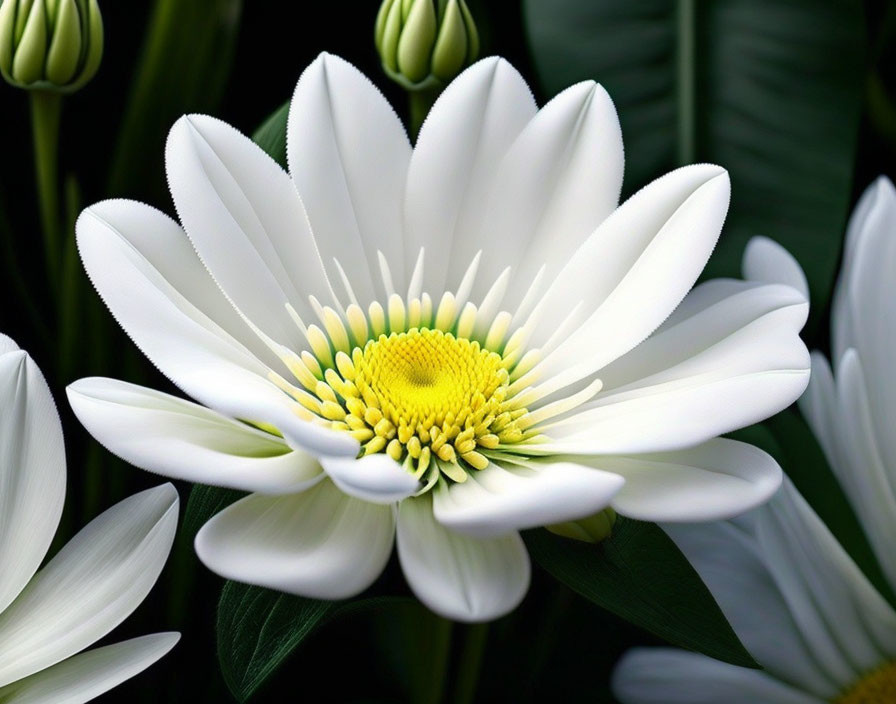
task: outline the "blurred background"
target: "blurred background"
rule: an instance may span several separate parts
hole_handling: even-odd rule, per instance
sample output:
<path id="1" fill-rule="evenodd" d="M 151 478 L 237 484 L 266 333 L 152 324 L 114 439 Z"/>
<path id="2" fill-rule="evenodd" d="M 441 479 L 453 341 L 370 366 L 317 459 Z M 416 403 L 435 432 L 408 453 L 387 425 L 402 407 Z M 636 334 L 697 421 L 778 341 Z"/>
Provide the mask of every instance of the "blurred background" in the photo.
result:
<path id="1" fill-rule="evenodd" d="M 749 236 L 763 234 L 781 241 L 800 261 L 810 278 L 813 312 L 805 334 L 810 348 L 827 349 L 830 292 L 840 256 L 846 218 L 859 193 L 879 174 L 896 174 L 896 0 L 794 0 L 469 0 L 485 55 L 502 54 L 527 78 L 540 105 L 571 83 L 591 77 L 604 85 L 618 106 L 626 147 L 625 196 L 679 164 L 712 160 L 732 170 L 732 211 L 708 274 L 737 276 L 742 248 Z M 0 328 L 30 352 L 48 377 L 64 421 L 69 464 L 67 504 L 56 547 L 106 507 L 159 479 L 116 461 L 89 438 L 68 410 L 63 388 L 82 375 L 112 376 L 174 391 L 133 347 L 95 296 L 73 250 L 71 225 L 82 207 L 109 197 L 139 198 L 173 215 L 163 170 L 164 139 L 173 120 L 186 112 L 207 112 L 251 135 L 289 96 L 303 68 L 322 50 L 341 55 L 371 77 L 403 117 L 407 115 L 407 94 L 383 74 L 372 38 L 378 2 L 293 4 L 212 0 L 101 1 L 107 46 L 97 77 L 64 103 L 60 148 L 65 240 L 54 265 L 46 262 L 35 194 L 28 100 L 23 90 L 0 84 L 3 153 L 0 174 Z M 530 595 L 517 612 L 497 623 L 489 634 L 478 689 L 478 701 L 612 701 L 606 677 L 619 654 L 633 644 L 657 643 L 658 639 L 606 613 L 536 570 Z M 252 701 L 440 701 L 429 676 L 447 656 L 434 633 L 441 625 L 420 607 L 403 601 L 332 619 L 289 657 Z M 98 700 L 105 702 L 233 702 L 219 665 L 215 623 L 223 581 L 201 567 L 190 548 L 199 518 L 187 516 L 158 588 L 110 640 L 161 630 L 181 630 L 183 641 L 156 666 Z M 861 562 L 866 551 L 836 487 L 812 438 L 794 412 L 743 434 L 776 454 L 821 514 Z M 393 567 L 375 589 L 392 595 L 408 593 Z M 192 487 L 179 484 L 184 514 Z"/>

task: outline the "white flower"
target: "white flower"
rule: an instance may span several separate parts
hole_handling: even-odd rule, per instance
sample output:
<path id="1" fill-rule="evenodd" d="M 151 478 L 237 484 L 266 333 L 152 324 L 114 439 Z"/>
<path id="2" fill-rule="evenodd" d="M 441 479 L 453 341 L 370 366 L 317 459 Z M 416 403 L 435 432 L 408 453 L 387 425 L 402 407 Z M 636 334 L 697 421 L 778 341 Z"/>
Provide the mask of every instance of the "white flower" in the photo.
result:
<path id="1" fill-rule="evenodd" d="M 676 648 L 637 648 L 626 653 L 613 674 L 613 692 L 623 704 L 863 704 L 889 704 L 896 701 L 896 612 L 875 590 L 797 491 L 786 480 L 783 488 L 769 503 L 738 519 L 710 524 L 667 526 L 668 532 L 699 572 L 744 645 L 764 670 L 740 667 Z"/>
<path id="2" fill-rule="evenodd" d="M 170 650 L 180 637 L 178 633 L 159 633 L 81 652 L 115 628 L 142 602 L 156 580 L 168 556 L 176 528 L 178 497 L 170 483 L 125 499 L 92 521 L 39 570 L 57 527 L 63 507 L 66 471 L 62 430 L 49 389 L 35 363 L 6 336 L 0 336 L 0 562 L 0 700 L 3 704 L 57 702 L 72 704 L 89 701 L 142 671 Z"/>
<path id="3" fill-rule="evenodd" d="M 614 689 L 624 704 L 661 704 L 715 702 L 789 704 L 884 704 L 896 701 L 896 614 L 871 585 L 795 489 L 789 485 L 766 506 L 736 521 L 714 525 L 665 527 L 703 577 L 740 638 L 765 672 L 741 668 L 675 649 L 636 649 L 625 656 L 614 674 Z M 892 289 L 896 260 L 896 193 L 888 179 L 881 178 L 865 192 L 854 213 L 847 232 L 845 255 L 832 310 L 833 354 L 837 371 L 836 384 L 824 356 L 813 353 L 810 387 L 799 402 L 866 532 L 890 584 L 896 589 L 896 499 L 896 445 L 893 438 L 893 422 L 896 417 L 896 378 L 888 364 L 896 331 L 896 301 Z M 770 240 L 754 240 L 748 248 L 745 270 L 757 278 L 783 281 L 807 293 L 804 275 L 794 260 Z"/>
<path id="4" fill-rule="evenodd" d="M 78 221 L 78 242 L 86 269 L 107 306 L 145 354 L 199 405 L 110 379 L 84 379 L 70 387 L 70 400 L 81 421 L 106 447 L 135 465 L 166 475 L 255 492 L 214 517 L 197 536 L 197 554 L 211 569 L 229 578 L 317 598 L 347 598 L 371 585 L 389 559 L 394 539 L 411 589 L 433 610 L 456 619 L 483 620 L 509 612 L 525 594 L 531 567 L 518 530 L 581 518 L 611 505 L 622 514 L 650 520 L 705 520 L 731 516 L 766 500 L 780 483 L 780 469 L 758 449 L 715 436 L 764 418 L 793 402 L 807 385 L 808 353 L 798 337 L 808 306 L 790 287 L 728 280 L 704 283 L 687 296 L 717 240 L 728 205 L 729 183 L 725 170 L 708 164 L 679 169 L 649 185 L 617 209 L 623 165 L 620 129 L 611 100 L 594 82 L 577 83 L 538 111 L 526 83 L 506 61 L 491 57 L 472 66 L 447 88 L 433 108 L 413 149 L 399 120 L 375 86 L 345 61 L 323 54 L 302 75 L 293 97 L 288 126 L 289 175 L 237 131 L 207 116 L 186 116 L 174 124 L 165 153 L 169 185 L 183 226 L 141 203 L 110 200 L 87 209 Z"/>
<path id="5" fill-rule="evenodd" d="M 799 404 L 857 515 L 888 580 L 896 586 L 896 431 L 896 374 L 893 363 L 896 346 L 896 293 L 894 287 L 896 272 L 896 192 L 889 179 L 882 177 L 867 189 L 854 211 L 847 232 L 843 265 L 835 293 L 831 319 L 832 341 L 832 365 L 836 372 L 836 380 L 827 361 L 818 351 L 812 354 L 812 379 Z"/>

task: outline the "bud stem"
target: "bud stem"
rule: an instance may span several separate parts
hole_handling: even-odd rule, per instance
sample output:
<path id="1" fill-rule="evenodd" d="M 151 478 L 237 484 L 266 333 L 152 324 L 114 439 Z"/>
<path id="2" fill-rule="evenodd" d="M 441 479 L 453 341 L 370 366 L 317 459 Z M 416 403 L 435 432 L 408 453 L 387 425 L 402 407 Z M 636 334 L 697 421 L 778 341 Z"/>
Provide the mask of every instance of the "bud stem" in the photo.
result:
<path id="1" fill-rule="evenodd" d="M 408 91 L 409 101 L 409 130 L 412 140 L 416 140 L 419 131 L 427 115 L 438 96 L 440 92 L 438 89 L 426 89 L 428 90 Z"/>
<path id="2" fill-rule="evenodd" d="M 44 241 L 47 272 L 50 286 L 55 287 L 58 277 L 59 230 L 58 155 L 59 131 L 62 102 L 62 96 L 58 93 L 33 89 L 30 93 L 36 181 Z"/>

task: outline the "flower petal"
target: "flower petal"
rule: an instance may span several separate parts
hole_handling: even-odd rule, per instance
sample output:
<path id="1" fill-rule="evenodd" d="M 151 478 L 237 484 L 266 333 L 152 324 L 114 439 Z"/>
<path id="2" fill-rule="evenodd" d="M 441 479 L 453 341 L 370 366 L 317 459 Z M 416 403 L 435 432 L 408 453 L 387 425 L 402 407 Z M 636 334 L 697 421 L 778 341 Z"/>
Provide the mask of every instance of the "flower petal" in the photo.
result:
<path id="1" fill-rule="evenodd" d="M 781 485 L 782 470 L 771 456 L 749 444 L 718 438 L 696 447 L 674 452 L 618 457 L 601 456 L 581 458 L 582 462 L 609 472 L 615 472 L 626 480 L 611 504 L 618 513 L 638 520 L 675 522 L 684 521 L 710 521 L 730 518 L 767 501 Z"/>
<path id="2" fill-rule="evenodd" d="M 142 235 L 155 229 L 171 245 L 178 241 L 171 233 L 170 220 L 147 206 L 127 201 L 107 201 L 84 210 L 77 223 L 78 246 L 88 274 L 106 304 L 117 320 L 149 359 L 182 389 L 201 403 L 230 417 L 268 423 L 278 428 L 292 444 L 325 453 L 357 453 L 358 445 L 349 435 L 318 427 L 301 420 L 294 412 L 295 404 L 267 378 L 271 369 L 219 324 L 213 316 L 215 311 L 205 312 L 209 296 L 194 296 L 195 291 L 186 289 L 185 284 L 207 278 L 207 285 L 213 285 L 201 265 L 185 239 L 164 257 L 142 248 L 147 238 Z M 171 271 L 179 267 L 189 267 L 175 276 Z"/>
<path id="3" fill-rule="evenodd" d="M 410 276 L 421 247 L 431 265 L 426 271 L 427 291 L 437 297 L 446 287 L 449 272 L 468 265 L 478 249 L 491 247 L 481 266 L 506 266 L 507 243 L 492 237 L 480 240 L 479 231 L 489 191 L 501 159 L 519 133 L 537 111 L 531 92 L 522 77 L 508 62 L 496 57 L 489 57 L 471 66 L 450 83 L 433 106 L 421 129 L 409 164 L 404 206 L 407 227 L 406 266 Z M 486 287 L 494 281 L 496 275 L 481 277 Z M 462 252 L 454 249 L 462 244 Z"/>
<path id="4" fill-rule="evenodd" d="M 23 351 L 13 349 L 14 342 L 4 337 L 0 342 L 8 350 L 0 356 L 0 566 L 0 613 L 6 608 L 27 584 L 43 560 L 53 538 L 62 512 L 65 493 L 66 463 L 61 423 L 47 383 L 33 360 Z"/>
<path id="5" fill-rule="evenodd" d="M 743 255 L 743 270 L 744 278 L 753 281 L 771 283 L 780 283 L 793 287 L 808 301 L 810 296 L 808 282 L 802 269 L 794 257 L 781 245 L 767 237 L 755 236 L 748 242 Z"/>
<path id="6" fill-rule="evenodd" d="M 824 704 L 825 700 L 803 692 L 760 671 L 724 663 L 696 653 L 670 648 L 636 648 L 627 652 L 617 665 L 612 678 L 613 694 L 624 704 L 717 704 L 721 702 L 729 704 Z"/>
<path id="7" fill-rule="evenodd" d="M 169 185 L 180 219 L 199 255 L 227 296 L 242 313 L 272 339 L 295 350 L 307 348 L 307 341 L 288 313 L 288 303 L 304 316 L 314 315 L 307 298 L 310 294 L 329 298 L 330 289 L 303 206 L 288 175 L 251 140 L 220 120 L 202 115 L 188 115 L 178 120 L 169 133 L 166 149 L 166 168 Z"/>
<path id="8" fill-rule="evenodd" d="M 377 292 L 389 293 L 376 284 L 377 252 L 381 251 L 391 266 L 397 290 L 404 290 L 402 203 L 411 147 L 402 124 L 384 97 L 362 73 L 341 58 L 323 53 L 302 73 L 292 99 L 287 130 L 287 150 L 290 172 L 306 208 L 322 259 L 329 269 L 334 258 L 340 262 L 362 306 L 377 297 Z"/>
<path id="9" fill-rule="evenodd" d="M 468 242 L 459 242 L 458 261 L 469 260 L 482 243 L 490 240 L 500 247 L 494 255 L 484 257 L 483 280 L 488 287 L 506 265 L 514 265 L 514 274 L 507 297 L 516 305 L 522 300 L 540 269 L 544 267 L 548 282 L 552 280 L 594 230 L 617 207 L 622 183 L 624 159 L 621 132 L 614 104 L 602 86 L 586 80 L 562 91 L 543 107 L 519 135 L 500 164 L 494 177 L 487 211 L 475 238 Z"/>
<path id="10" fill-rule="evenodd" d="M 467 622 L 487 621 L 507 614 L 519 604 L 528 589 L 531 568 L 527 552 L 520 536 L 514 533 L 498 537 L 475 539 L 452 532 L 434 520 L 431 496 L 424 495 L 418 498 L 404 500 L 399 506 L 397 541 L 398 553 L 406 579 L 417 597 L 431 610 L 447 618 Z"/>
<path id="11" fill-rule="evenodd" d="M 700 165 L 680 168 L 653 182 L 630 198 L 599 226 L 574 254 L 555 279 L 527 325 L 534 325 L 532 344 L 542 348 L 554 330 L 544 319 L 562 320 L 572 313 L 570 324 L 573 330 L 533 371 L 542 378 L 556 378 L 565 385 L 591 374 L 639 344 L 669 316 L 692 286 L 713 249 L 726 214 L 730 191 L 728 173 L 715 165 Z"/>
<path id="12" fill-rule="evenodd" d="M 0 355 L 2 355 L 19 349 L 18 345 L 10 338 L 6 335 L 0 334 Z"/>
<path id="13" fill-rule="evenodd" d="M 578 454 L 624 454 L 681 449 L 761 420 L 793 403 L 805 389 L 809 375 L 810 357 L 799 335 L 808 308 L 805 299 L 790 286 L 711 281 L 697 288 L 677 313 L 648 340 L 600 372 L 606 388 L 597 398 L 566 417 L 540 427 L 552 442 L 533 446 L 533 452 L 568 452 Z"/>
<path id="14" fill-rule="evenodd" d="M 0 686 L 4 686 L 52 665 L 80 651 L 105 635 L 125 619 L 143 600 L 155 582 L 169 554 L 177 524 L 178 498 L 174 487 L 167 484 L 137 494 L 113 506 L 86 526 L 33 578 L 15 601 L 0 616 L 0 643 L 4 656 L 0 663 Z"/>
<path id="15" fill-rule="evenodd" d="M 160 633 L 140 637 L 91 650 L 71 657 L 44 670 L 0 688 L 0 700 L 7 704 L 38 704 L 52 702 L 59 704 L 80 704 L 90 701 L 143 671 L 171 650 L 181 637 L 179 633 Z"/>
<path id="16" fill-rule="evenodd" d="M 390 457 L 382 453 L 378 453 L 360 458 L 346 457 L 321 457 L 321 464 L 328 475 L 341 490 L 350 495 L 363 500 L 379 504 L 390 504 L 414 494 L 419 488 L 418 480 Z"/>
<path id="17" fill-rule="evenodd" d="M 584 518 L 605 508 L 624 483 L 621 476 L 569 462 L 557 462 L 543 465 L 532 464 L 531 468 L 505 467 L 492 463 L 483 470 L 470 473 L 464 483 L 439 486 L 432 501 L 436 520 L 450 530 L 475 537 L 486 537 L 506 534 L 514 531 Z"/>
<path id="18" fill-rule="evenodd" d="M 322 470 L 316 458 L 300 450 L 292 450 L 282 439 L 187 401 L 142 387 L 110 379 L 86 378 L 67 387 L 68 397 L 75 414 L 88 431 L 109 450 L 129 463 L 152 472 L 201 484 L 274 494 L 293 493 L 311 485 L 322 477 Z"/>
<path id="19" fill-rule="evenodd" d="M 324 481 L 301 493 L 276 497 L 251 495 L 226 508 L 203 526 L 196 538 L 196 552 L 205 565 L 223 577 L 313 598 L 339 599 L 352 597 L 364 590 L 379 576 L 390 556 L 394 537 L 395 521 L 392 507 L 376 505 L 345 495 L 330 482 Z"/>

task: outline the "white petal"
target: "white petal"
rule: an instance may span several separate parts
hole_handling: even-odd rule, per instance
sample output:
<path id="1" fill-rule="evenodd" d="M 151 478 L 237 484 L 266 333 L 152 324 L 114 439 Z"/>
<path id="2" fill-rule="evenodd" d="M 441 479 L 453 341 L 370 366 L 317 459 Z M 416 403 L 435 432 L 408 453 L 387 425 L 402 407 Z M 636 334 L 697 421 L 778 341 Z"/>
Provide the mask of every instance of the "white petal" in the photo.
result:
<path id="1" fill-rule="evenodd" d="M 507 614 L 519 604 L 528 589 L 530 577 L 530 562 L 521 537 L 515 533 L 498 537 L 476 539 L 457 534 L 440 525 L 433 515 L 432 500 L 428 494 L 420 497 L 403 501 L 399 506 L 397 541 L 398 553 L 406 579 L 417 597 L 431 610 L 447 618 L 460 621 L 487 621 Z"/>
<path id="2" fill-rule="evenodd" d="M 491 463 L 486 469 L 470 473 L 464 483 L 439 486 L 434 497 L 433 508 L 436 520 L 451 530 L 476 537 L 496 536 L 519 530 L 584 518 L 607 507 L 624 482 L 621 476 L 569 462 L 558 462 L 539 466 L 534 464 L 529 468 L 504 467 Z"/>
<path id="3" fill-rule="evenodd" d="M 717 166 L 699 165 L 679 169 L 653 182 L 626 201 L 588 238 L 558 275 L 539 305 L 535 315 L 534 346 L 542 346 L 553 332 L 552 321 L 561 319 L 578 307 L 575 331 L 563 340 L 538 366 L 542 378 L 559 376 L 571 383 L 599 369 L 639 344 L 669 316 L 694 284 L 715 244 L 727 211 L 730 189 L 728 173 Z"/>
<path id="4" fill-rule="evenodd" d="M 7 704 L 82 704 L 99 696 L 138 674 L 153 664 L 173 648 L 180 638 L 179 633 L 160 633 L 136 638 L 84 652 L 0 689 L 0 700 Z"/>
<path id="5" fill-rule="evenodd" d="M 758 670 L 740 667 L 712 659 L 700 654 L 671 648 L 637 648 L 627 652 L 617 665 L 612 678 L 613 694 L 624 704 L 760 704 L 824 704 L 824 700 L 801 691 Z"/>
<path id="6" fill-rule="evenodd" d="M 183 245 L 192 251 L 186 240 L 172 250 L 169 257 L 151 256 L 139 247 L 142 242 L 131 241 L 125 233 L 145 233 L 165 222 L 165 217 L 150 208 L 128 201 L 109 201 L 92 206 L 82 213 L 77 224 L 78 245 L 86 269 L 94 285 L 116 319 L 150 360 L 182 389 L 200 402 L 228 416 L 274 425 L 294 444 L 323 452 L 356 454 L 358 445 L 349 435 L 317 427 L 299 419 L 286 395 L 267 379 L 271 370 L 219 324 L 204 307 L 210 297 L 202 295 L 187 298 L 195 292 L 182 286 L 207 275 L 195 255 L 184 253 Z M 190 269 L 174 277 L 169 270 L 175 258 Z M 177 241 L 170 235 L 169 244 Z"/>
<path id="7" fill-rule="evenodd" d="M 287 302 L 307 317 L 312 312 L 308 302 L 309 294 L 329 297 L 329 286 L 303 206 L 288 175 L 251 140 L 220 120 L 201 115 L 189 115 L 178 120 L 169 133 L 166 149 L 166 168 L 169 186 L 183 226 L 211 274 L 234 305 L 269 337 L 298 351 L 308 344 L 289 314 Z"/>
<path id="8" fill-rule="evenodd" d="M 322 470 L 316 458 L 300 450 L 292 450 L 282 439 L 182 399 L 131 384 L 110 379 L 89 378 L 77 381 L 67 388 L 69 401 L 77 417 L 93 436 L 109 450 L 126 461 L 145 470 L 191 482 L 273 494 L 293 493 L 309 486 L 322 477 Z"/>
<path id="9" fill-rule="evenodd" d="M 0 615 L 0 650 L 5 655 L 0 662 L 0 687 L 50 666 L 78 652 L 101 638 L 123 621 L 143 600 L 155 582 L 169 554 L 177 523 L 178 497 L 172 485 L 166 484 L 130 497 L 103 513 L 77 534 L 33 579 L 8 609 Z"/>
<path id="10" fill-rule="evenodd" d="M 292 99 L 287 130 L 287 150 L 290 172 L 307 210 L 320 253 L 329 271 L 334 257 L 338 259 L 361 303 L 365 305 L 385 289 L 374 285 L 373 272 L 378 270 L 377 251 L 381 251 L 391 265 L 396 290 L 405 290 L 402 203 L 411 148 L 402 124 L 383 96 L 367 78 L 343 59 L 323 53 L 302 73 Z"/>
<path id="11" fill-rule="evenodd" d="M 25 352 L 8 349 L 0 358 L 0 566 L 0 613 L 7 607 L 25 586 L 43 560 L 55 532 L 62 512 L 65 493 L 66 463 L 61 424 L 49 388 L 39 369 Z"/>
<path id="12" fill-rule="evenodd" d="M 808 282 L 804 273 L 796 259 L 781 245 L 767 237 L 755 236 L 748 242 L 743 255 L 743 274 L 745 279 L 760 282 L 785 284 L 794 288 L 808 301 L 809 297 L 809 291 Z"/>
<path id="13" fill-rule="evenodd" d="M 323 481 L 303 493 L 275 497 L 252 495 L 237 502 L 212 518 L 197 534 L 195 546 L 198 556 L 210 569 L 226 578 L 313 598 L 339 599 L 352 597 L 364 590 L 379 576 L 389 558 L 394 538 L 395 522 L 392 507 L 372 504 L 344 495 L 331 482 Z"/>
<path id="14" fill-rule="evenodd" d="M 520 134 L 503 159 L 495 176 L 486 214 L 479 230 L 478 241 L 494 240 L 499 253 L 485 258 L 483 276 L 488 286 L 508 263 L 515 267 L 507 299 L 515 304 L 522 300 L 538 270 L 544 265 L 549 282 L 557 274 L 594 230 L 617 206 L 622 183 L 624 158 L 621 132 L 614 104 L 604 89 L 592 81 L 583 81 L 564 90 L 543 107 Z"/>
<path id="15" fill-rule="evenodd" d="M 619 474 L 626 481 L 612 502 L 613 508 L 622 515 L 641 520 L 654 521 L 710 521 L 730 518 L 767 501 L 781 485 L 781 469 L 771 456 L 749 444 L 718 438 L 695 447 L 674 452 L 618 457 L 601 456 L 580 458 L 582 462 L 605 471 Z"/>
<path id="16" fill-rule="evenodd" d="M 383 453 L 378 453 L 357 459 L 352 457 L 321 457 L 321 464 L 328 475 L 340 489 L 350 495 L 363 500 L 379 504 L 393 503 L 411 495 L 419 489 L 419 481 L 399 464 Z"/>
<path id="17" fill-rule="evenodd" d="M 9 352 L 18 350 L 19 348 L 17 344 L 10 338 L 6 335 L 0 334 L 0 355 L 5 354 Z"/>
<path id="18" fill-rule="evenodd" d="M 794 289 L 786 286 L 707 282 L 693 292 L 700 302 L 692 303 L 637 348 L 601 372 L 606 391 L 571 415 L 541 428 L 553 441 L 539 449 L 590 454 L 624 454 L 680 449 L 761 420 L 793 403 L 805 389 L 809 375 L 809 355 L 798 333 L 806 317 L 807 303 Z"/>
<path id="19" fill-rule="evenodd" d="M 490 57 L 471 66 L 450 83 L 433 106 L 420 131 L 409 165 L 404 207 L 407 229 L 406 266 L 410 274 L 421 247 L 425 249 L 426 290 L 437 297 L 445 289 L 449 269 L 465 267 L 480 248 L 485 250 L 486 266 L 501 265 L 507 255 L 507 243 L 495 237 L 478 238 L 489 190 L 501 159 L 515 138 L 537 111 L 531 92 L 520 74 L 502 58 Z M 485 286 L 490 286 L 495 277 L 481 276 Z"/>

